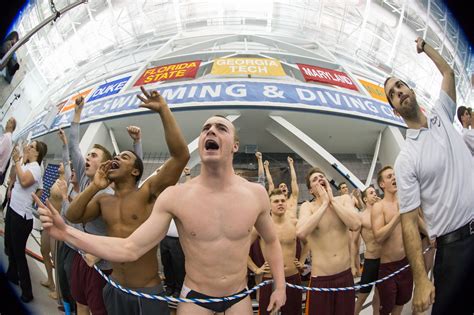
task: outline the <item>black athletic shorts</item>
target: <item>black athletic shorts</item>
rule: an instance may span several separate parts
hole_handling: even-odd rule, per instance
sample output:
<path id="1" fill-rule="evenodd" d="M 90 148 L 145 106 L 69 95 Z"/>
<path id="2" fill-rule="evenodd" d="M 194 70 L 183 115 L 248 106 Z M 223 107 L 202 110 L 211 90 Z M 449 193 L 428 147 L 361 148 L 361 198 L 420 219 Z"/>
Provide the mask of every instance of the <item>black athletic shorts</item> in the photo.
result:
<path id="1" fill-rule="evenodd" d="M 380 263 L 380 258 L 376 259 L 366 259 L 364 260 L 363 271 L 360 284 L 365 284 L 373 282 L 377 280 L 378 280 L 379 269 Z M 372 289 L 373 286 L 368 286 L 360 289 L 360 293 L 370 293 Z"/>

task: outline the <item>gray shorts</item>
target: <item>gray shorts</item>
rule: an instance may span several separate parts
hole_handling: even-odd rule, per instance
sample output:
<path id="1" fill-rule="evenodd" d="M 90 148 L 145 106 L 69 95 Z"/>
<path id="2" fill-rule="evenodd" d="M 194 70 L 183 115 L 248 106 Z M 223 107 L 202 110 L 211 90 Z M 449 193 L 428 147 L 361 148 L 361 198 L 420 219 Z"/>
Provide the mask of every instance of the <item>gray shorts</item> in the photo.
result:
<path id="1" fill-rule="evenodd" d="M 142 315 L 154 314 L 167 315 L 171 314 L 167 302 L 144 298 L 139 297 L 131 294 L 128 294 L 118 289 L 107 283 L 103 290 L 103 295 L 104 303 L 106 306 L 108 314 L 119 315 L 133 315 L 137 314 Z M 162 283 L 154 287 L 140 288 L 134 288 L 134 291 L 155 295 L 165 296 L 165 294 Z"/>

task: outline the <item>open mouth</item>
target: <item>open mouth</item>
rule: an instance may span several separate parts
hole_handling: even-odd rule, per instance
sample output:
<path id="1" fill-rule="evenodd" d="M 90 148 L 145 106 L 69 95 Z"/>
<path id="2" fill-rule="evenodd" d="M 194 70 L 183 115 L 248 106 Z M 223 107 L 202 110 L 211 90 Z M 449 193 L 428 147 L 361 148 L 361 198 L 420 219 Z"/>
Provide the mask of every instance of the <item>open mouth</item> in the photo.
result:
<path id="1" fill-rule="evenodd" d="M 219 148 L 219 146 L 217 142 L 211 139 L 209 139 L 205 141 L 205 150 L 207 151 L 214 150 L 218 150 Z"/>
<path id="2" fill-rule="evenodd" d="M 110 169 L 113 170 L 118 169 L 119 167 L 119 163 L 116 161 L 112 161 Z"/>
<path id="3" fill-rule="evenodd" d="M 90 166 L 90 165 L 87 161 L 85 164 L 86 169 L 87 168 L 91 167 Z"/>

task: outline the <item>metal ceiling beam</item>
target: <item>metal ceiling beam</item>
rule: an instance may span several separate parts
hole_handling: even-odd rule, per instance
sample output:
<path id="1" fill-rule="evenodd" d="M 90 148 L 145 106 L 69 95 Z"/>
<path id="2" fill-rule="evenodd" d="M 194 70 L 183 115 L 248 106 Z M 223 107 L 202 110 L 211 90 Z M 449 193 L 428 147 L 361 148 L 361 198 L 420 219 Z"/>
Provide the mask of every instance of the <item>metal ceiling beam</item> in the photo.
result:
<path id="1" fill-rule="evenodd" d="M 393 40 L 391 49 L 389 54 L 387 63 L 389 66 L 393 66 L 393 61 L 396 54 L 396 51 L 400 37 L 403 25 L 404 18 L 406 6 L 407 6 L 407 0 L 404 0 L 402 8 L 400 14 L 399 19 L 396 30 L 396 34 L 394 40 Z"/>
<path id="2" fill-rule="evenodd" d="M 34 35 L 45 26 L 56 19 L 57 19 L 57 15 L 52 15 L 44 20 L 39 24 L 27 33 L 21 38 L 19 40 L 3 57 L 0 62 L 0 71 L 6 66 L 7 62 L 14 53 L 23 45 Z M 60 15 L 64 15 L 65 13 L 78 6 L 86 2 L 88 0 L 79 0 L 71 4 L 60 10 L 59 11 Z"/>

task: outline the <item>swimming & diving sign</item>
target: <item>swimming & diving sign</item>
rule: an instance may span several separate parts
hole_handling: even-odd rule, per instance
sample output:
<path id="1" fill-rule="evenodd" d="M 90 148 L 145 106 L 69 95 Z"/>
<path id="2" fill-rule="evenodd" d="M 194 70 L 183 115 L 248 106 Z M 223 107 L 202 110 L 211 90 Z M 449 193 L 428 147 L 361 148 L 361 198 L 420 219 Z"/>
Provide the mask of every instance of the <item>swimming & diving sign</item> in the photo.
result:
<path id="1" fill-rule="evenodd" d="M 156 88 L 168 102 L 171 110 L 191 110 L 217 108 L 221 109 L 226 108 L 265 108 L 279 110 L 286 110 L 312 112 L 320 112 L 329 114 L 349 116 L 375 121 L 401 127 L 406 127 L 402 119 L 394 115 L 389 104 L 359 94 L 355 92 L 339 90 L 333 88 L 306 83 L 285 83 L 274 80 L 257 80 L 227 79 L 226 81 L 214 80 L 195 82 L 182 82 L 157 85 Z M 86 122 L 106 119 L 111 116 L 116 117 L 147 112 L 137 106 L 141 103 L 136 96 L 141 91 L 137 89 L 129 92 L 123 92 L 117 95 L 90 102 L 85 104 L 81 121 Z M 69 110 L 58 114 L 51 126 L 49 132 L 62 126 L 69 126 L 74 110 Z M 33 132 L 34 137 L 40 135 Z"/>

